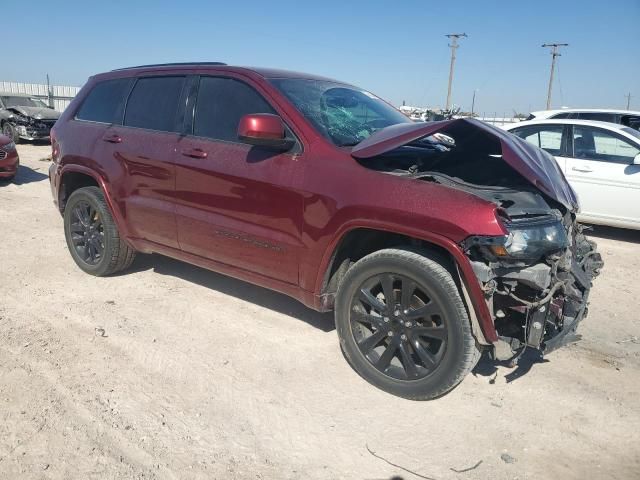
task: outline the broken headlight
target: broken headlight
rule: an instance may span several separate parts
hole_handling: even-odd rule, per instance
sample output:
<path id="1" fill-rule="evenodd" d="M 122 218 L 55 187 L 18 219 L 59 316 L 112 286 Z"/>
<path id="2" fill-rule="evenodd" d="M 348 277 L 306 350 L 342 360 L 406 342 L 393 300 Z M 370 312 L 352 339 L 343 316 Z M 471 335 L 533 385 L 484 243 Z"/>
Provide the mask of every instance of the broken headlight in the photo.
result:
<path id="1" fill-rule="evenodd" d="M 535 261 L 546 255 L 563 249 L 568 246 L 568 239 L 566 231 L 560 220 L 556 218 L 550 219 L 548 217 L 543 220 L 533 221 L 518 221 L 510 222 L 505 225 L 509 232 L 502 242 L 497 242 L 488 247 L 496 257 Z"/>

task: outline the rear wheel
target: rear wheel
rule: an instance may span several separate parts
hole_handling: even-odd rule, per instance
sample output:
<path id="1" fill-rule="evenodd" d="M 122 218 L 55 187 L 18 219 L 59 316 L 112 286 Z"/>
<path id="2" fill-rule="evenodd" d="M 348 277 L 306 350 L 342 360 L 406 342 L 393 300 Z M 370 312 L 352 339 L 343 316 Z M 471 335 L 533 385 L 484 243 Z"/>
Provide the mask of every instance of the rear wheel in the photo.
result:
<path id="1" fill-rule="evenodd" d="M 66 241 L 70 252 L 77 265 L 85 272 L 97 276 L 105 276 L 127 268 L 131 265 L 135 257 L 135 251 L 122 240 L 112 217 L 101 190 L 97 187 L 85 187 L 74 191 L 66 204 L 64 214 L 64 225 Z"/>
<path id="2" fill-rule="evenodd" d="M 351 365 L 365 380 L 394 395 L 417 400 L 433 399 L 446 393 L 458 385 L 478 361 L 479 351 L 473 338 L 467 313 L 457 287 L 449 271 L 440 262 L 413 251 L 401 249 L 385 249 L 366 256 L 348 270 L 340 286 L 336 302 L 336 325 L 344 353 Z"/>

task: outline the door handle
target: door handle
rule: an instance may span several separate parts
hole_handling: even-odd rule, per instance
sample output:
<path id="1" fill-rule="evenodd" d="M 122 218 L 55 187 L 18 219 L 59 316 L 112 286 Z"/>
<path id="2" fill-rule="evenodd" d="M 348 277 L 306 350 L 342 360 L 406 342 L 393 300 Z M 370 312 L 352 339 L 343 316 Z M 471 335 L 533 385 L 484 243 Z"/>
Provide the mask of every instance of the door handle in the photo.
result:
<path id="1" fill-rule="evenodd" d="M 572 169 L 573 171 L 584 172 L 588 173 L 594 171 L 590 168 L 585 166 L 581 167 L 572 167 Z"/>
<path id="2" fill-rule="evenodd" d="M 104 140 L 103 141 L 111 143 L 120 143 L 122 142 L 122 138 L 118 135 L 116 134 L 112 134 L 110 135 L 105 135 L 102 139 Z"/>
<path id="3" fill-rule="evenodd" d="M 197 148 L 182 151 L 182 155 L 185 156 L 193 158 L 202 159 L 203 159 L 207 158 L 208 154 L 207 152 L 201 149 Z"/>

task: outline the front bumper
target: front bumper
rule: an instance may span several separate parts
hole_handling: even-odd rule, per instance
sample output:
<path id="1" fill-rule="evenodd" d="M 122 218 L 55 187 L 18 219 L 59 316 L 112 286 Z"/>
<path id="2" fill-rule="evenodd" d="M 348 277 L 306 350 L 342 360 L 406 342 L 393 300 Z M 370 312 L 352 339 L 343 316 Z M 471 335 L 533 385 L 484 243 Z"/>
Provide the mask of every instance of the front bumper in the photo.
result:
<path id="1" fill-rule="evenodd" d="M 512 360 L 529 347 L 548 353 L 578 338 L 575 333 L 581 321 L 587 316 L 589 295 L 593 280 L 604 265 L 595 243 L 585 239 L 580 226 L 576 225 L 577 232 L 573 237 L 572 245 L 563 252 L 547 257 L 535 265 L 520 266 L 492 263 L 472 262 L 474 269 L 484 291 L 489 308 L 493 315 L 498 341 L 494 342 L 493 357 L 498 360 Z"/>
<path id="2" fill-rule="evenodd" d="M 15 126 L 17 134 L 20 138 L 31 141 L 36 140 L 49 139 L 51 127 L 45 126 L 19 125 Z"/>

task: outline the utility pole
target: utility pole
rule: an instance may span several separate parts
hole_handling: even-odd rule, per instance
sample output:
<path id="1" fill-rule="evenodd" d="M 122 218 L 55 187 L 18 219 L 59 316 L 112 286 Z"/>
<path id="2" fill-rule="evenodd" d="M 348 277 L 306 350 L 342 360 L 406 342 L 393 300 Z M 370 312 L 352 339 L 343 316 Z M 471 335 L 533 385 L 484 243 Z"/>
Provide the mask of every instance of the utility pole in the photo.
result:
<path id="1" fill-rule="evenodd" d="M 475 89 L 474 88 L 472 102 L 471 111 L 472 117 L 474 113 L 475 102 L 476 92 L 479 90 Z"/>
<path id="2" fill-rule="evenodd" d="M 450 38 L 451 42 L 449 45 L 451 49 L 451 57 L 449 78 L 448 85 L 448 90 L 445 110 L 449 110 L 451 105 L 451 101 L 452 83 L 453 77 L 454 67 L 456 56 L 456 50 L 459 46 L 458 43 L 458 39 L 462 37 L 467 37 L 466 32 L 461 34 L 449 34 L 445 36 Z"/>
<path id="3" fill-rule="evenodd" d="M 50 82 L 48 72 L 46 75 L 47 87 L 47 91 L 48 103 L 49 107 L 53 108 L 53 104 L 52 93 L 50 85 Z"/>
<path id="4" fill-rule="evenodd" d="M 626 109 L 629 110 L 630 108 L 630 103 L 631 97 L 632 97 L 630 92 L 625 96 L 627 99 L 627 104 Z"/>
<path id="5" fill-rule="evenodd" d="M 541 46 L 547 48 L 551 48 L 552 61 L 551 68 L 547 99 L 546 109 L 548 110 L 551 108 L 552 88 L 553 83 L 555 66 L 556 62 L 556 58 L 561 55 L 558 50 L 560 46 L 561 47 L 570 45 L 566 43 L 558 43 L 546 44 L 546 43 Z"/>

